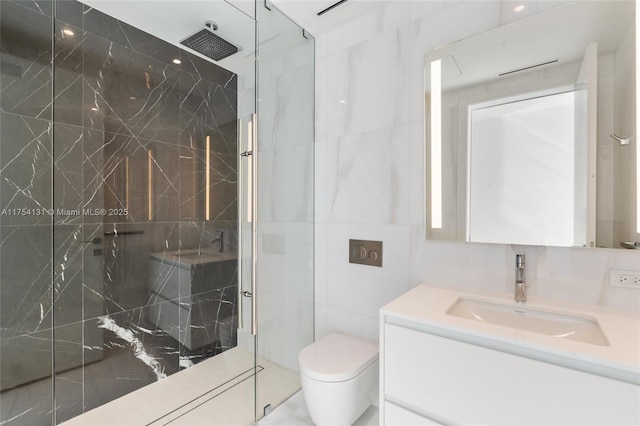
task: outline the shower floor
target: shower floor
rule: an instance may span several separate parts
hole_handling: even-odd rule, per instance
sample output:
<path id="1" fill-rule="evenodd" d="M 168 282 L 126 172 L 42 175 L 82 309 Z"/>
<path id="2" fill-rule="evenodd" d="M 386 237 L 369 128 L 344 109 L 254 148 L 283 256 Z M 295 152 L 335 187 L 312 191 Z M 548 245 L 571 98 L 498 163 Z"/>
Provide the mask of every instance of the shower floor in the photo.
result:
<path id="1" fill-rule="evenodd" d="M 112 394 L 126 394 L 115 400 L 106 399 L 102 405 L 67 421 L 63 425 L 132 425 L 136 424 L 155 425 L 238 425 L 253 424 L 253 414 L 249 407 L 253 407 L 253 355 L 249 352 L 236 347 L 159 381 L 153 382 L 142 388 L 137 381 L 127 379 L 107 381 L 99 379 L 93 384 L 83 387 L 87 398 L 98 404 L 101 396 Z M 51 426 L 50 410 L 45 407 L 33 407 L 33 401 L 51 400 L 51 379 L 37 381 L 3 392 L 0 409 L 6 418 L 13 417 L 7 424 L 28 424 L 32 426 Z M 298 374 L 264 360 L 258 360 L 257 379 L 259 416 L 260 418 L 266 405 L 276 406 L 300 389 Z M 78 399 L 76 384 L 82 381 L 82 369 L 76 369 L 58 374 L 56 387 L 57 393 L 58 419 L 71 416 L 78 408 L 70 402 L 78 400 L 77 404 L 82 404 L 82 398 Z M 99 371 L 116 370 L 122 366 L 123 357 L 128 355 L 124 349 L 121 354 L 114 353 L 100 362 L 85 366 L 98 377 L 106 377 Z"/>
<path id="2" fill-rule="evenodd" d="M 183 371 L 151 384 L 63 423 L 66 426 L 111 425 L 119 426 L 136 424 L 155 425 L 249 425 L 254 423 L 254 416 L 250 407 L 254 406 L 253 354 L 243 349 L 236 347 Z M 275 407 L 300 389 L 299 374 L 264 360 L 258 359 L 257 378 L 257 397 L 258 417 L 262 417 L 264 407 L 268 405 Z"/>
<path id="3" fill-rule="evenodd" d="M 158 381 L 156 372 L 134 355 L 131 347 L 124 345 L 119 337 L 105 329 L 101 354 L 101 358 L 78 367 L 56 372 L 55 378 L 55 392 L 56 420 L 61 423 L 112 401 Z M 52 422 L 53 382 L 51 377 L 46 377 L 3 390 L 0 394 L 0 424 L 7 425 L 51 426 Z M 179 372 L 179 359 L 184 359 L 193 365 L 220 354 L 222 350 L 218 344 L 207 345 L 192 352 L 181 346 L 173 338 L 161 331 L 144 334 L 144 351 L 161 364 L 161 371 L 171 377 Z M 153 329 L 152 325 L 141 323 L 141 329 Z"/>

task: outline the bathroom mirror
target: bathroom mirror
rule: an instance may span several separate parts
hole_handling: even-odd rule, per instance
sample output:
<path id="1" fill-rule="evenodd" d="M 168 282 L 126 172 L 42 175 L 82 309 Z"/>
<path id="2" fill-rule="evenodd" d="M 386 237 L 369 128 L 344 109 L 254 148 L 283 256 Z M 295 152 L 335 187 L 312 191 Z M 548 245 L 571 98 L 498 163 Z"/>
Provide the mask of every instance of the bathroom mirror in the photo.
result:
<path id="1" fill-rule="evenodd" d="M 636 62 L 635 1 L 580 1 L 564 5 L 430 51 L 425 54 L 425 142 L 426 222 L 428 239 L 550 246 L 573 246 L 625 248 L 640 240 L 637 173 L 640 162 L 636 134 Z"/>

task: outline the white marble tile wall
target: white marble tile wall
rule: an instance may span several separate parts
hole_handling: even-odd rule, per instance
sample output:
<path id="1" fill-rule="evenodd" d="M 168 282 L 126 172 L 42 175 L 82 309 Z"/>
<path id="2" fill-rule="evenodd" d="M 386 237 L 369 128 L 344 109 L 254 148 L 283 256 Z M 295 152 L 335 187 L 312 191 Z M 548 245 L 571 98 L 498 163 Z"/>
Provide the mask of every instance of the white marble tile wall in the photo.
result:
<path id="1" fill-rule="evenodd" d="M 513 265 L 516 251 L 527 253 L 527 271 L 533 295 L 640 310 L 640 294 L 632 290 L 608 288 L 609 268 L 640 269 L 640 258 L 637 252 L 619 250 L 524 247 L 426 240 L 424 227 L 423 96 L 423 55 L 431 49 L 512 21 L 502 2 L 466 1 L 394 1 L 375 11 L 317 38 L 316 51 L 315 240 L 315 315 L 316 339 L 332 331 L 341 331 L 372 340 L 378 340 L 378 308 L 423 281 L 445 286 L 462 286 L 510 292 L 514 278 Z M 384 243 L 383 268 L 348 264 L 348 242 L 350 238 L 380 240 Z M 533 14 L 567 2 L 526 2 Z"/>

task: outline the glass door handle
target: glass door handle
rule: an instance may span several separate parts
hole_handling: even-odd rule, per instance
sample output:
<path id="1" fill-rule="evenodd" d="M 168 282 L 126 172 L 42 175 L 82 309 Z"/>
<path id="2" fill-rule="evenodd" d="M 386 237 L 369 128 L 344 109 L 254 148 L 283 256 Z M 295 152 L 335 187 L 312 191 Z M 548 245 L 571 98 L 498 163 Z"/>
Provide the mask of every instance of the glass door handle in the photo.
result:
<path id="1" fill-rule="evenodd" d="M 251 195 L 252 203 L 251 207 L 252 211 L 251 215 L 252 219 L 252 266 L 251 295 L 257 294 L 257 282 L 258 228 L 258 142 L 257 137 L 258 133 L 257 124 L 257 113 L 251 114 L 251 134 L 249 135 L 251 143 L 250 148 L 252 160 L 251 162 L 252 172 L 252 193 Z M 257 297 L 252 297 L 251 307 L 252 311 L 251 316 L 252 320 L 251 327 L 251 335 L 257 335 Z"/>
<path id="2" fill-rule="evenodd" d="M 239 185 L 238 194 L 239 259 L 238 270 L 239 279 L 238 284 L 238 330 L 243 330 L 243 310 L 242 297 L 251 297 L 251 334 L 255 336 L 257 332 L 257 300 L 253 296 L 256 292 L 257 270 L 257 147 L 257 114 L 253 113 L 247 128 L 247 150 L 243 152 L 239 142 L 238 147 L 238 176 L 247 176 L 247 198 L 245 207 L 245 194 L 242 185 Z M 245 216 L 251 227 L 251 291 L 242 290 L 242 286 L 244 277 L 243 268 L 244 253 L 243 246 L 243 223 Z M 242 135 L 243 127 L 242 120 L 238 120 L 238 138 L 242 143 Z M 247 168 L 243 159 L 248 159 L 250 163 Z M 245 166 L 248 171 L 245 175 Z"/>

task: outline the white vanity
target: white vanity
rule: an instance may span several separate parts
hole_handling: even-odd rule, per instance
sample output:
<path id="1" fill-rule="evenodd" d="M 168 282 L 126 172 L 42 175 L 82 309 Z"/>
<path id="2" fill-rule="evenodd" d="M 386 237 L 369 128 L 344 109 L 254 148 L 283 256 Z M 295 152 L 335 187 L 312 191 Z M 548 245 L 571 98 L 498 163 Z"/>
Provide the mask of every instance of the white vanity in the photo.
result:
<path id="1" fill-rule="evenodd" d="M 640 424 L 640 314 L 635 312 L 530 297 L 526 304 L 514 303 L 512 294 L 437 288 L 422 284 L 380 309 L 380 425 L 482 424 L 489 425 L 591 425 Z"/>
<path id="2" fill-rule="evenodd" d="M 237 254 L 233 252 L 220 253 L 212 250 L 189 249 L 178 252 L 167 252 L 149 253 L 150 300 L 147 315 L 150 321 L 189 349 L 193 349 L 222 340 L 229 340 L 229 336 L 235 329 L 235 308 L 237 288 Z"/>

